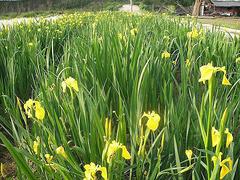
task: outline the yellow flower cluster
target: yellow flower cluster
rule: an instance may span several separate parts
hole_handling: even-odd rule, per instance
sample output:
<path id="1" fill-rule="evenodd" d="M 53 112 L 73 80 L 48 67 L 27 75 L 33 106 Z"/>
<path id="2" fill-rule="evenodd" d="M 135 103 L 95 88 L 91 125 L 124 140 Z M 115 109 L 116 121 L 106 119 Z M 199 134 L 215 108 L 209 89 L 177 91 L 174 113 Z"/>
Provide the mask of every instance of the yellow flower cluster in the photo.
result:
<path id="1" fill-rule="evenodd" d="M 223 72 L 223 76 L 222 83 L 224 85 L 231 85 L 231 84 L 227 78 L 226 75 L 226 71 L 225 66 L 221 67 L 215 67 L 211 64 L 213 63 L 208 63 L 208 64 L 201 67 L 200 68 L 201 76 L 199 80 L 199 82 L 201 82 L 206 83 L 204 82 L 210 80 L 215 73 L 219 72 Z"/>
<path id="2" fill-rule="evenodd" d="M 30 99 L 24 104 L 24 108 L 26 115 L 27 113 L 28 118 L 32 118 L 33 117 L 32 112 L 35 111 L 35 118 L 42 121 L 44 119 L 45 115 L 45 111 L 43 107 L 42 107 L 40 102 L 39 101 L 35 101 L 31 99 Z"/>
<path id="3" fill-rule="evenodd" d="M 39 120 L 43 120 L 45 116 L 45 111 L 40 102 L 30 99 L 24 104 L 24 108 L 26 115 L 27 113 L 28 118 L 32 118 L 33 116 L 32 112 L 35 111 L 35 118 L 37 118 Z M 63 81 L 62 83 L 62 87 L 64 92 L 65 92 L 67 87 L 71 89 L 71 88 L 75 90 L 76 91 L 78 91 L 78 85 L 76 80 L 71 77 L 70 77 Z M 35 154 L 38 154 L 39 152 L 40 139 L 38 136 L 35 141 L 33 143 L 33 150 Z M 61 147 L 56 148 L 56 154 L 57 154 L 65 158 L 66 160 L 67 156 L 63 146 L 59 146 Z M 45 154 L 45 157 L 48 164 L 50 164 L 53 158 L 53 156 L 49 154 Z"/>
<path id="4" fill-rule="evenodd" d="M 96 180 L 97 178 L 96 174 L 98 173 L 96 172 L 101 172 L 101 175 L 104 180 L 107 180 L 107 171 L 106 167 L 102 167 L 99 165 L 95 165 L 92 161 L 90 164 L 86 164 L 84 167 L 85 171 L 84 173 L 85 175 L 84 180 Z"/>
<path id="5" fill-rule="evenodd" d="M 215 167 L 217 163 L 219 160 L 221 169 L 220 172 L 220 179 L 223 179 L 231 170 L 232 172 L 232 165 L 233 163 L 230 157 L 227 158 L 222 161 L 221 162 L 221 157 L 223 153 L 221 151 L 216 157 L 216 155 L 212 157 L 212 160 L 214 164 Z M 212 147 L 218 146 L 221 140 L 221 135 L 219 131 L 214 128 L 216 127 L 212 127 L 211 135 L 212 137 Z M 228 128 L 226 128 L 224 132 L 225 133 L 227 137 L 226 138 L 226 148 L 230 147 L 229 146 L 233 141 L 233 137 L 231 133 L 230 133 Z M 227 163 L 228 165 L 228 166 L 226 165 Z"/>
<path id="6" fill-rule="evenodd" d="M 40 139 L 39 135 L 33 143 L 33 150 L 36 155 L 39 153 Z M 61 147 L 56 148 L 56 154 L 63 156 L 65 158 L 67 158 L 67 154 L 66 154 L 64 149 L 63 146 L 59 146 Z M 47 163 L 51 163 L 51 162 L 53 158 L 53 156 L 49 154 L 45 154 L 45 156 Z"/>
<path id="7" fill-rule="evenodd" d="M 107 162 L 110 163 L 112 158 L 116 152 L 117 151 L 120 149 L 122 150 L 122 156 L 123 158 L 128 160 L 131 159 L 131 156 L 126 147 L 127 146 L 125 146 L 118 142 L 114 141 L 112 141 L 108 148 L 107 153 Z"/>

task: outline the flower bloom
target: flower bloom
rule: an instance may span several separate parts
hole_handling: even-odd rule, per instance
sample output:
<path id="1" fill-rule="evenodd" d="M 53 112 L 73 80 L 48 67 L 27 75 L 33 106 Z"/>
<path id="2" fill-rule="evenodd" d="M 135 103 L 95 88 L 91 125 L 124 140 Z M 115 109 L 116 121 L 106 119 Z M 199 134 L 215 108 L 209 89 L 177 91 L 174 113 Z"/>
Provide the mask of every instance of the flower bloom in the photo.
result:
<path id="1" fill-rule="evenodd" d="M 214 164 L 214 166 L 216 166 L 218 159 L 221 163 L 221 158 L 223 153 L 221 151 L 218 155 L 218 158 L 215 154 L 212 158 L 212 160 Z"/>
<path id="2" fill-rule="evenodd" d="M 216 155 L 212 157 L 212 161 L 214 162 L 214 166 L 218 165 L 217 164 L 217 160 L 218 162 L 219 160 L 221 169 L 220 172 L 220 179 L 223 179 L 228 173 L 232 171 L 233 162 L 232 161 L 230 157 L 227 158 L 221 161 L 222 157 L 222 154 L 224 153 L 220 152 L 218 156 L 218 158 Z"/>
<path id="3" fill-rule="evenodd" d="M 231 133 L 230 133 L 228 128 L 227 127 L 224 133 L 227 135 L 226 146 L 227 149 L 232 142 L 233 140 L 233 137 Z"/>
<path id="4" fill-rule="evenodd" d="M 33 143 L 33 150 L 35 154 L 38 154 L 38 149 L 40 148 L 38 148 L 40 144 L 40 139 L 38 136 L 35 141 Z"/>
<path id="5" fill-rule="evenodd" d="M 212 147 L 214 147 L 218 145 L 220 141 L 220 135 L 219 131 L 214 128 L 216 127 L 212 127 L 211 133 L 212 137 Z"/>
<path id="6" fill-rule="evenodd" d="M 158 128 L 160 120 L 160 116 L 156 113 L 153 111 L 152 112 L 147 114 L 146 112 L 145 114 L 144 112 L 143 117 L 147 117 L 148 119 L 147 124 L 146 124 L 149 129 L 153 131 L 154 131 Z"/>
<path id="7" fill-rule="evenodd" d="M 232 161 L 230 157 L 227 158 L 222 161 L 221 160 L 220 167 L 221 165 L 220 175 L 220 179 L 223 179 L 228 173 L 232 171 L 233 162 Z"/>
<path id="8" fill-rule="evenodd" d="M 45 157 L 48 164 L 50 164 L 53 158 L 53 156 L 49 154 L 45 154 Z"/>
<path id="9" fill-rule="evenodd" d="M 120 149 L 122 150 L 122 156 L 123 158 L 129 160 L 127 159 L 131 159 L 131 156 L 126 147 L 127 146 L 122 145 L 122 144 L 115 141 L 111 141 L 113 142 L 109 145 L 107 153 L 107 162 L 110 163 L 111 159 L 116 152 L 117 151 Z"/>
<path id="10" fill-rule="evenodd" d="M 202 34 L 202 30 L 199 31 L 195 28 L 193 28 L 192 31 L 191 31 L 187 33 L 187 37 L 190 39 L 196 39 Z"/>
<path id="11" fill-rule="evenodd" d="M 190 163 L 193 153 L 192 150 L 188 149 L 190 150 L 185 150 L 185 153 Z"/>
<path id="12" fill-rule="evenodd" d="M 28 118 L 32 118 L 33 117 L 32 112 L 35 111 L 35 118 L 37 118 L 37 119 L 42 121 L 44 119 L 45 115 L 45 111 L 43 107 L 42 107 L 40 102 L 39 101 L 35 101 L 31 99 L 30 99 L 24 104 L 24 108 L 26 115 L 27 113 Z"/>
<path id="13" fill-rule="evenodd" d="M 85 175 L 84 180 L 93 180 L 97 179 L 96 173 L 99 172 L 101 172 L 101 175 L 104 180 L 107 180 L 107 171 L 106 167 L 102 167 L 99 165 L 95 165 L 92 161 L 90 164 L 86 164 L 84 167 L 85 171 L 84 173 Z"/>
<path id="14" fill-rule="evenodd" d="M 65 158 L 67 158 L 67 154 L 66 154 L 64 149 L 63 146 L 61 146 L 57 148 L 56 151 L 57 154 L 63 156 Z"/>
<path id="15" fill-rule="evenodd" d="M 164 51 L 161 56 L 163 58 L 161 59 L 166 59 L 170 58 L 171 54 L 169 52 L 165 51 Z"/>
<path id="16" fill-rule="evenodd" d="M 68 78 L 61 83 L 61 84 L 64 94 L 66 91 L 67 86 L 69 89 L 72 89 L 76 91 L 77 93 L 79 91 L 78 84 L 78 83 L 74 78 L 70 77 Z"/>
<path id="17" fill-rule="evenodd" d="M 231 84 L 227 78 L 226 75 L 226 71 L 225 66 L 221 67 L 215 67 L 211 64 L 213 63 L 207 63 L 209 64 L 200 67 L 201 78 L 200 76 L 199 82 L 201 82 L 205 83 L 205 81 L 210 80 L 215 73 L 220 71 L 224 73 L 223 75 L 222 84 L 225 85 L 231 85 Z"/>
<path id="18" fill-rule="evenodd" d="M 130 30 L 131 35 L 134 36 L 137 34 L 138 30 L 137 28 L 134 28 Z"/>

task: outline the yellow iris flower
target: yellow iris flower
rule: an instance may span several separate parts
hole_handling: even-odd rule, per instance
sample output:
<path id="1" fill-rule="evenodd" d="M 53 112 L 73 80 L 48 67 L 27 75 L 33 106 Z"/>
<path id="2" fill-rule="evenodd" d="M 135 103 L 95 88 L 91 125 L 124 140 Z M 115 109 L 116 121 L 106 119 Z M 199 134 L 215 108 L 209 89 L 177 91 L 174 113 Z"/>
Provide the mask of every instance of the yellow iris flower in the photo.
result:
<path id="1" fill-rule="evenodd" d="M 171 55 L 169 52 L 165 51 L 164 51 L 161 56 L 163 60 L 164 59 L 169 59 Z"/>
<path id="2" fill-rule="evenodd" d="M 61 146 L 56 149 L 56 154 L 63 156 L 66 160 L 67 156 L 67 155 L 65 151 L 63 146 Z"/>
<path id="3" fill-rule="evenodd" d="M 144 112 L 143 117 L 147 117 L 148 119 L 147 124 L 146 124 L 149 129 L 153 131 L 154 131 L 158 128 L 160 120 L 160 116 L 156 113 L 153 111 L 152 112 L 147 114 L 146 112 L 145 114 Z"/>
<path id="4" fill-rule="evenodd" d="M 91 162 L 90 164 L 86 164 L 84 167 L 85 171 L 84 173 L 85 175 L 84 180 L 96 180 L 97 178 L 96 174 L 97 172 L 101 172 L 101 175 L 104 180 L 107 180 L 107 171 L 106 167 L 102 167 L 99 165 L 95 165 L 95 163 Z"/>
<path id="5" fill-rule="evenodd" d="M 225 73 L 223 76 L 222 84 L 225 85 L 231 85 L 231 84 L 227 78 Z"/>
<path id="6" fill-rule="evenodd" d="M 197 39 L 202 33 L 202 28 L 199 32 L 196 28 L 193 28 L 192 31 L 191 31 L 187 33 L 187 37 L 190 39 Z"/>
<path id="7" fill-rule="evenodd" d="M 40 102 L 39 101 L 35 101 L 35 100 L 30 99 L 24 104 L 24 108 L 26 115 L 27 113 L 28 118 L 32 118 L 33 117 L 32 112 L 35 111 L 35 118 L 37 118 L 37 119 L 42 121 L 44 119 L 45 115 L 45 111 L 43 107 L 42 107 Z"/>
<path id="8" fill-rule="evenodd" d="M 225 133 L 227 136 L 226 145 L 226 147 L 227 149 L 232 142 L 233 140 L 233 137 L 231 133 L 230 133 L 228 128 L 226 128 Z"/>
<path id="9" fill-rule="evenodd" d="M 53 158 L 53 156 L 49 154 L 45 154 L 45 156 L 47 163 L 49 163 L 50 164 Z"/>
<path id="10" fill-rule="evenodd" d="M 220 152 L 218 155 L 218 158 L 215 154 L 212 158 L 212 160 L 214 164 L 214 168 L 216 166 L 218 159 L 221 163 L 222 154 L 224 153 Z"/>
<path id="11" fill-rule="evenodd" d="M 191 161 L 191 159 L 193 154 L 192 150 L 188 149 L 190 150 L 185 150 L 185 153 L 189 161 L 190 163 Z"/>
<path id="12" fill-rule="evenodd" d="M 131 35 L 134 36 L 137 34 L 138 30 L 137 28 L 134 28 L 130 30 Z"/>
<path id="13" fill-rule="evenodd" d="M 218 162 L 219 160 L 221 169 L 220 172 L 220 179 L 223 179 L 228 173 L 232 171 L 233 162 L 232 161 L 230 157 L 227 158 L 223 160 L 221 160 L 222 158 L 222 154 L 224 153 L 220 152 L 218 156 L 217 158 L 217 156 L 213 156 L 212 159 L 213 163 L 214 161 L 214 166 L 218 165 L 217 164 L 217 160 Z"/>
<path id="14" fill-rule="evenodd" d="M 201 76 L 199 80 L 199 82 L 203 82 L 204 83 L 212 78 L 213 74 L 215 74 L 215 73 L 220 71 L 224 73 L 223 76 L 222 84 L 225 85 L 231 85 L 231 84 L 228 79 L 227 80 L 225 66 L 221 67 L 215 67 L 211 64 L 213 63 L 207 63 L 209 64 L 200 67 L 200 70 Z"/>
<path id="15" fill-rule="evenodd" d="M 27 114 L 28 118 L 32 118 L 32 111 L 31 113 L 34 101 L 31 99 L 30 99 L 27 101 L 26 102 L 24 105 L 24 109 L 26 114 Z"/>
<path id="16" fill-rule="evenodd" d="M 74 78 L 70 77 L 68 78 L 61 83 L 62 88 L 64 93 L 66 92 L 67 87 L 70 89 L 72 89 L 76 91 L 77 93 L 79 91 L 78 84 L 78 83 Z"/>
<path id="17" fill-rule="evenodd" d="M 233 162 L 232 161 L 230 157 L 227 158 L 222 161 L 221 160 L 220 167 L 221 165 L 220 175 L 220 179 L 223 179 L 228 173 L 232 171 Z"/>
<path id="18" fill-rule="evenodd" d="M 109 164 L 112 158 L 116 152 L 117 151 L 120 149 L 122 150 L 122 156 L 123 158 L 129 160 L 127 159 L 131 159 L 131 156 L 126 147 L 127 146 L 122 145 L 122 144 L 115 141 L 111 141 L 113 142 L 109 145 L 107 152 L 107 161 Z"/>
<path id="19" fill-rule="evenodd" d="M 214 128 L 216 127 L 212 127 L 211 136 L 212 134 L 212 147 L 214 147 L 218 145 L 220 141 L 220 132 L 219 131 Z"/>
<path id="20" fill-rule="evenodd" d="M 40 139 L 38 136 L 35 141 L 33 143 L 33 150 L 35 154 L 38 154 L 39 147 L 40 143 Z"/>
<path id="21" fill-rule="evenodd" d="M 36 101 L 35 102 L 35 117 L 40 120 L 43 120 L 45 116 L 45 111 L 43 107 L 41 106 L 40 102 Z"/>

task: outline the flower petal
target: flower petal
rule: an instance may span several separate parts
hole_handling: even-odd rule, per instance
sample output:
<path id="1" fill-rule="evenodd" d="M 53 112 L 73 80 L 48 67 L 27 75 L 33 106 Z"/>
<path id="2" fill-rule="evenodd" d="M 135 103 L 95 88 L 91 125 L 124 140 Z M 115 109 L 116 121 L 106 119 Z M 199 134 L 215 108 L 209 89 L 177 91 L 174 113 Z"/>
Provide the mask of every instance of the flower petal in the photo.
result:
<path id="1" fill-rule="evenodd" d="M 215 70 L 215 68 L 211 65 L 213 64 L 209 63 L 208 64 L 201 67 L 200 68 L 201 78 L 200 76 L 199 82 L 204 82 L 211 79 Z"/>
<path id="2" fill-rule="evenodd" d="M 126 147 L 127 146 L 122 146 L 122 157 L 128 160 L 129 159 L 131 159 L 131 156 Z"/>
<path id="3" fill-rule="evenodd" d="M 150 119 L 149 117 L 149 121 L 148 119 L 146 126 L 147 124 L 147 126 L 150 130 L 154 131 L 158 128 L 159 122 L 154 120 L 155 119 L 151 117 Z"/>
<path id="4" fill-rule="evenodd" d="M 223 75 L 222 84 L 225 85 L 231 85 L 231 84 L 227 78 L 225 74 Z"/>
<path id="5" fill-rule="evenodd" d="M 100 166 L 99 171 L 101 171 L 101 176 L 102 176 L 104 180 L 107 180 L 107 171 L 106 167 L 101 167 Z"/>
<path id="6" fill-rule="evenodd" d="M 224 164 L 221 168 L 220 175 L 220 179 L 223 179 L 230 171 L 230 169 L 225 165 Z"/>
<path id="7" fill-rule="evenodd" d="M 212 128 L 212 132 L 211 130 L 212 138 L 212 147 L 213 147 L 217 146 L 220 141 L 220 134 L 218 130 L 216 130 L 213 126 Z"/>
<path id="8" fill-rule="evenodd" d="M 185 150 L 185 153 L 189 161 L 191 161 L 192 155 L 193 154 L 192 150 Z"/>
<path id="9" fill-rule="evenodd" d="M 231 143 L 232 143 L 233 139 L 233 137 L 231 133 L 229 132 L 228 128 L 225 130 L 225 134 L 227 134 L 226 147 L 228 148 Z"/>

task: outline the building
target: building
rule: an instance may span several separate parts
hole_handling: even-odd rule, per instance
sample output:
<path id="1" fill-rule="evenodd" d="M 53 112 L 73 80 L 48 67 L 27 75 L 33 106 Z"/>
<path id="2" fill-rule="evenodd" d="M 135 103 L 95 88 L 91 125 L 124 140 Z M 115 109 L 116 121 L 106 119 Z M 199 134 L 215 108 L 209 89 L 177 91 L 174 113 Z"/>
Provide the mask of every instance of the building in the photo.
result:
<path id="1" fill-rule="evenodd" d="M 240 0 L 211 0 L 211 1 L 213 5 L 214 10 L 214 14 L 220 15 L 231 16 L 235 16 L 240 15 Z"/>

